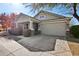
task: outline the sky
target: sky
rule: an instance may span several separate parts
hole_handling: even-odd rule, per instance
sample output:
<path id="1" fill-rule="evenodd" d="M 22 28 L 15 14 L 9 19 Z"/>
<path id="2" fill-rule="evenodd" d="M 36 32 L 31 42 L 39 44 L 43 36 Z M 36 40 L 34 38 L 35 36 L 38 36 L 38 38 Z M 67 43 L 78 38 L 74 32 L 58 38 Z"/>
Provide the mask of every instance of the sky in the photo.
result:
<path id="1" fill-rule="evenodd" d="M 27 10 L 26 12 L 25 9 L 23 5 L 19 4 L 6 3 L 0 3 L 0 14 L 5 12 L 6 14 L 13 13 L 13 12 L 18 13 L 23 11 L 24 13 L 24 10 L 27 14 Z"/>
<path id="2" fill-rule="evenodd" d="M 8 14 L 13 13 L 20 14 L 18 13 L 23 13 L 33 17 L 35 14 L 38 14 L 36 13 L 34 13 L 30 12 L 31 8 L 31 7 L 24 8 L 26 7 L 20 3 L 0 3 L 0 14 L 4 13 Z"/>
<path id="3" fill-rule="evenodd" d="M 4 13 L 9 14 L 13 12 L 17 13 L 17 14 L 21 12 L 22 13 L 32 16 L 35 16 L 33 15 L 37 14 L 37 12 L 35 13 L 30 12 L 31 8 L 32 7 L 29 7 L 25 8 L 25 6 L 19 3 L 13 3 L 15 4 L 11 3 L 0 3 L 0 14 L 6 12 Z M 50 9 L 52 10 L 48 9 L 43 9 L 46 10 L 50 12 L 57 13 L 57 14 L 70 16 L 71 15 L 66 14 L 64 14 L 70 11 L 66 8 L 65 7 L 61 8 L 61 6 L 59 6 L 57 7 Z M 60 9 L 60 10 L 59 11 L 59 9 Z M 65 11 L 65 12 L 64 13 L 64 11 Z"/>
<path id="4" fill-rule="evenodd" d="M 31 7 L 24 8 L 26 7 L 20 3 L 0 3 L 0 14 L 3 13 L 9 14 L 12 13 L 17 13 L 15 14 L 23 13 L 27 15 L 32 16 L 32 17 L 36 15 L 38 12 L 32 13 L 31 11 Z M 68 9 L 63 6 L 62 5 L 62 8 L 60 4 L 59 6 L 57 6 L 51 9 L 47 8 L 44 8 L 45 11 L 49 11 L 49 12 L 58 14 L 63 16 L 72 17 L 72 15 L 68 13 L 70 13 L 74 12 L 70 9 L 72 8 Z M 74 20 L 76 20 L 73 16 L 72 21 L 72 22 L 74 26 L 76 22 L 77 25 L 78 21 L 74 22 Z M 79 11 L 76 12 L 79 14 Z"/>

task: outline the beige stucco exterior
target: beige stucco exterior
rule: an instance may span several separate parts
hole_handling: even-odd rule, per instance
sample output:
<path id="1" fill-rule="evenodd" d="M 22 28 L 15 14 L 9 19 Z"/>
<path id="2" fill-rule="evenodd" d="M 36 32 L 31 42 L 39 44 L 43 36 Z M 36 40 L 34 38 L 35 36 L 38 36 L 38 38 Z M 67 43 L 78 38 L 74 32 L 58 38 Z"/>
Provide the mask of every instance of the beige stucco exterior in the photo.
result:
<path id="1" fill-rule="evenodd" d="M 30 23 L 29 29 L 31 29 L 31 30 L 35 30 L 33 29 L 33 22 L 38 22 L 39 23 L 39 28 L 42 34 L 45 34 L 45 35 L 58 35 L 58 36 L 66 36 L 66 29 L 67 29 L 67 24 L 66 24 L 65 20 L 70 19 L 60 15 L 54 14 L 46 11 L 44 12 L 44 11 L 40 12 L 35 17 L 31 17 L 24 14 L 21 14 L 16 18 L 16 24 L 17 26 L 21 24 L 21 27 L 23 27 L 23 25 L 21 23 L 23 23 L 23 22 L 28 22 L 29 21 Z M 20 23 L 20 24 L 19 23 Z"/>
<path id="2" fill-rule="evenodd" d="M 42 21 L 40 24 L 40 29 L 42 34 L 49 35 L 53 35 L 62 36 L 66 36 L 66 29 L 67 25 L 66 25 L 65 21 Z"/>
<path id="3" fill-rule="evenodd" d="M 67 18 L 63 16 L 55 14 L 51 14 L 50 12 L 45 12 L 47 11 L 43 12 L 45 11 L 41 12 L 37 15 L 36 14 L 35 18 L 41 21 L 40 24 L 40 29 L 42 34 L 49 35 L 53 35 L 62 36 L 66 36 L 66 33 L 67 25 L 65 21 L 66 19 L 67 21 Z M 42 17 L 43 16 L 45 17 Z"/>
<path id="4" fill-rule="evenodd" d="M 35 17 L 36 19 L 41 20 L 46 20 L 53 19 L 64 18 L 64 16 L 62 16 L 52 13 L 46 11 L 42 11 L 38 13 Z"/>

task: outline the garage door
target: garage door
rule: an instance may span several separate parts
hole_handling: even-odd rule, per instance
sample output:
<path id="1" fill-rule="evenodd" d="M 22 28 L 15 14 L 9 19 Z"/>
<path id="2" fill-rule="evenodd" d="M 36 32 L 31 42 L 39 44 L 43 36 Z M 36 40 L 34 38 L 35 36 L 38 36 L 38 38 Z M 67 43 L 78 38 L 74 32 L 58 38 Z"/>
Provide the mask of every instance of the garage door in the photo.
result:
<path id="1" fill-rule="evenodd" d="M 66 24 L 63 22 L 41 22 L 40 25 L 40 29 L 42 33 L 42 34 L 51 35 L 52 35 L 65 36 L 66 34 Z"/>

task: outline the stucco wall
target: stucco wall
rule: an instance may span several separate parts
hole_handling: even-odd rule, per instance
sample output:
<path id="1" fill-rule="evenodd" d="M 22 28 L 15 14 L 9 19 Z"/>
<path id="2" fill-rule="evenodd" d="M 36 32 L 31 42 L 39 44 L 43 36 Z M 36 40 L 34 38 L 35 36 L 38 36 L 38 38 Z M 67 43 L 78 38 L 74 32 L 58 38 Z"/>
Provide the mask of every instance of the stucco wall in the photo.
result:
<path id="1" fill-rule="evenodd" d="M 42 34 L 51 35 L 52 35 L 65 36 L 66 34 L 66 23 L 63 21 L 58 21 L 52 22 L 54 21 L 50 22 L 52 21 L 44 21 L 40 23 L 40 29 Z"/>
<path id="2" fill-rule="evenodd" d="M 23 22 L 30 21 L 32 19 L 30 17 L 26 16 L 20 16 L 17 20 L 16 22 L 19 23 L 19 22 Z"/>
<path id="3" fill-rule="evenodd" d="M 18 27 L 19 23 L 21 23 L 29 21 L 30 22 L 29 27 L 29 29 L 34 30 L 32 25 L 33 21 L 30 21 L 33 19 L 31 17 L 23 15 L 22 15 L 17 19 L 15 20 L 17 20 L 16 23 L 16 27 Z M 20 27 L 24 26 L 23 25 L 22 23 Z"/>
<path id="4" fill-rule="evenodd" d="M 38 13 L 40 14 L 35 17 L 35 18 L 39 20 L 45 20 L 48 19 L 46 20 L 51 19 L 55 19 L 59 17 L 59 16 L 47 13 Z"/>

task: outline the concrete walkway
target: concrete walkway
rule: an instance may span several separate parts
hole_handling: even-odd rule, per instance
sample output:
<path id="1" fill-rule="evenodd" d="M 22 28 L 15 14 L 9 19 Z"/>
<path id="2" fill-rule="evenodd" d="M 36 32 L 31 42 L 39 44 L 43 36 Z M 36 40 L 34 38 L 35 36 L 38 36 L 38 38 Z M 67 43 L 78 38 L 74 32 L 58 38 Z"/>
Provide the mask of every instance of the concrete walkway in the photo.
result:
<path id="1" fill-rule="evenodd" d="M 25 48 L 21 45 L 15 41 L 13 40 L 7 39 L 9 38 L 0 37 L 0 56 L 71 56 L 72 54 L 68 45 L 67 41 L 63 40 L 57 39 L 56 40 L 55 50 L 54 51 L 40 52 L 35 52 L 29 51 L 29 50 Z"/>

